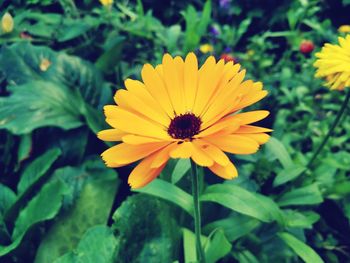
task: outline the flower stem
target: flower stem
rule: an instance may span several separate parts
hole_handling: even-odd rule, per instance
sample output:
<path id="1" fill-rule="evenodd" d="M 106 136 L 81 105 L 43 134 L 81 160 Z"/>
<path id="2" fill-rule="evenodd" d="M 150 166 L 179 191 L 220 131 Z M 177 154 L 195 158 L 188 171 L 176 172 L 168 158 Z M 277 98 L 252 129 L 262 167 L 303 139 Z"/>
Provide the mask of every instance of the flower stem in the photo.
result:
<path id="1" fill-rule="evenodd" d="M 196 238 L 196 248 L 198 260 L 199 263 L 205 263 L 205 257 L 203 247 L 202 247 L 200 238 L 201 234 L 201 215 L 200 211 L 199 192 L 199 178 L 197 169 L 197 165 L 191 160 L 192 182 L 192 194 L 193 196 L 194 214 L 195 234 Z"/>
<path id="2" fill-rule="evenodd" d="M 309 169 L 311 168 L 313 163 L 316 159 L 318 155 L 326 144 L 333 133 L 336 127 L 345 111 L 349 101 L 350 97 L 350 88 L 349 88 L 345 99 L 342 104 L 340 110 L 339 110 L 335 119 L 331 127 L 321 143 L 309 161 L 307 165 L 308 170 Z"/>

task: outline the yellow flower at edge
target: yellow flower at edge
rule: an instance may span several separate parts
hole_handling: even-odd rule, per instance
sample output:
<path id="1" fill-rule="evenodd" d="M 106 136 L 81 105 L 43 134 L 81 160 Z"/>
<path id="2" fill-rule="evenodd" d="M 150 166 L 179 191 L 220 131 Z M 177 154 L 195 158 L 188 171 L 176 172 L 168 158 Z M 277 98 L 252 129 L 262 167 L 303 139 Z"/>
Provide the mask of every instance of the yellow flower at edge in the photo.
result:
<path id="1" fill-rule="evenodd" d="M 204 54 L 211 52 L 213 52 L 214 49 L 212 45 L 208 44 L 204 44 L 202 45 L 201 45 L 199 49 L 200 49 L 200 51 Z"/>
<path id="2" fill-rule="evenodd" d="M 114 1 L 112 0 L 99 0 L 102 5 L 104 6 L 108 6 L 112 5 Z"/>
<path id="3" fill-rule="evenodd" d="M 337 45 L 326 43 L 320 52 L 316 53 L 316 57 L 318 58 L 314 64 L 317 69 L 315 77 L 322 78 L 326 79 L 326 86 L 333 90 L 342 90 L 346 87 L 350 87 L 350 35 L 348 35 L 344 38 L 342 37 L 338 37 L 339 45 Z"/>
<path id="4" fill-rule="evenodd" d="M 1 20 L 1 28 L 4 33 L 9 33 L 13 31 L 14 26 L 14 22 L 13 18 L 10 13 L 6 12 L 3 16 Z"/>
<path id="5" fill-rule="evenodd" d="M 338 32 L 343 33 L 350 33 L 350 25 L 343 25 L 338 28 Z"/>
<path id="6" fill-rule="evenodd" d="M 108 105 L 104 107 L 106 121 L 112 128 L 99 132 L 98 136 L 101 140 L 118 142 L 118 144 L 103 152 L 102 157 L 108 167 L 120 167 L 141 160 L 129 175 L 128 182 L 132 188 L 139 188 L 145 186 L 159 175 L 170 158 L 190 158 L 198 165 L 209 168 L 213 173 L 225 179 L 232 179 L 238 176 L 236 168 L 225 153 L 238 154 L 253 154 L 258 150 L 260 145 L 268 142 L 270 129 L 255 126 L 251 124 L 267 117 L 270 112 L 263 110 L 259 110 L 241 113 L 242 109 L 255 103 L 267 95 L 261 82 L 254 82 L 250 80 L 243 81 L 245 74 L 245 70 L 240 70 L 240 65 L 231 61 L 225 64 L 224 60 L 217 61 L 211 55 L 199 69 L 196 55 L 190 52 L 184 60 L 178 56 L 174 58 L 167 54 L 163 56 L 162 64 L 153 67 L 149 64 L 144 65 L 141 73 L 142 81 L 128 79 L 124 82 L 126 89 L 121 89 L 117 91 L 114 97 L 116 105 Z"/>

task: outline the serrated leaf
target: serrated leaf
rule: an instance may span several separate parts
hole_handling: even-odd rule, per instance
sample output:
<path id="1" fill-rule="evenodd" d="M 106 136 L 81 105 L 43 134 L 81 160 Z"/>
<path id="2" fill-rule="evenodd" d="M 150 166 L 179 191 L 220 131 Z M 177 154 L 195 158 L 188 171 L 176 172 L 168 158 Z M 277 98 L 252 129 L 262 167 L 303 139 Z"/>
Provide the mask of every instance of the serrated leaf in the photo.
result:
<path id="1" fill-rule="evenodd" d="M 298 239 L 294 236 L 286 232 L 282 232 L 277 234 L 300 258 L 302 258 L 304 262 L 309 263 L 324 263 L 324 262 L 320 257 L 313 249 L 303 242 Z"/>
<path id="2" fill-rule="evenodd" d="M 118 244 L 117 240 L 113 234 L 112 230 L 105 226 L 96 226 L 91 228 L 85 233 L 75 251 L 66 254 L 53 262 L 56 263 L 111 263 L 115 262 L 114 259 L 114 254 Z"/>
<path id="3" fill-rule="evenodd" d="M 151 195 L 156 196 L 171 202 L 177 205 L 183 209 L 192 216 L 193 214 L 193 203 L 191 195 L 190 195 L 175 185 L 160 179 L 156 179 L 144 187 L 139 189 L 135 189 L 134 191 Z"/>
<path id="4" fill-rule="evenodd" d="M 200 200 L 214 202 L 240 213 L 253 217 L 260 220 L 264 222 L 271 222 L 275 220 L 282 223 L 282 213 L 277 204 L 267 197 L 259 194 L 248 191 L 238 186 L 229 184 L 216 184 L 208 187 L 205 192 L 201 195 Z"/>
<path id="5" fill-rule="evenodd" d="M 17 192 L 20 194 L 24 192 L 34 183 L 49 170 L 53 163 L 57 160 L 61 153 L 61 152 L 58 148 L 54 148 L 54 149 L 49 150 L 42 155 L 36 158 L 33 162 L 28 165 L 22 174 L 18 184 L 17 187 Z"/>
<path id="6" fill-rule="evenodd" d="M 279 198 L 278 203 L 280 206 L 299 205 L 312 205 L 321 203 L 324 200 L 320 191 L 317 183 L 315 183 L 301 188 L 291 190 L 291 191 L 286 193 L 282 196 Z"/>

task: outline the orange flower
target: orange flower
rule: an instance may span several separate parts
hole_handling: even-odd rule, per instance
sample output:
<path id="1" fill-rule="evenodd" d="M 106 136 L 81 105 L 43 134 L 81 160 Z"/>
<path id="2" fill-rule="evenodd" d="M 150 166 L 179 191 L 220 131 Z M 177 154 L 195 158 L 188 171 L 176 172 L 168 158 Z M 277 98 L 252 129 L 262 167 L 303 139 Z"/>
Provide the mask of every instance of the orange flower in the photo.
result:
<path id="1" fill-rule="evenodd" d="M 270 129 L 258 127 L 251 124 L 265 118 L 270 112 L 261 110 L 241 113 L 240 110 L 257 102 L 267 95 L 267 91 L 263 90 L 262 83 L 250 80 L 244 81 L 245 70 L 240 70 L 240 65 L 229 62 L 225 64 L 224 60 L 216 62 L 214 57 L 210 56 L 199 70 L 197 59 L 194 53 L 189 53 L 184 61 L 180 56 L 173 58 L 168 54 L 164 54 L 162 63 L 154 68 L 149 64 L 144 65 L 141 73 L 142 81 L 127 79 L 125 82 L 126 90 L 122 89 L 117 91 L 114 98 L 117 105 L 107 105 L 104 109 L 107 123 L 114 128 L 102 131 L 98 134 L 99 138 L 106 141 L 116 141 L 121 142 L 102 153 L 102 157 L 108 167 L 121 167 L 142 159 L 130 174 L 128 181 L 132 188 L 140 188 L 147 184 L 157 177 L 163 169 L 170 158 L 190 158 L 200 166 L 208 167 L 215 174 L 225 179 L 232 179 L 238 175 L 235 166 L 224 152 L 235 154 L 251 154 L 256 152 L 260 145 L 268 141 Z"/>

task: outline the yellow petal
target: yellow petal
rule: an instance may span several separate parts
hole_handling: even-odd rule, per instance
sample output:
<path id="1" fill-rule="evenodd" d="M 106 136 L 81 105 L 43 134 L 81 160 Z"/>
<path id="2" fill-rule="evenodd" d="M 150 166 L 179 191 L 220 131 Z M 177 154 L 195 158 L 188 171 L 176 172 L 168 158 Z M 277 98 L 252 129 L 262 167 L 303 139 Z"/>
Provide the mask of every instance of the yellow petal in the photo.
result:
<path id="1" fill-rule="evenodd" d="M 169 95 L 163 81 L 160 76 L 157 72 L 150 64 L 146 64 L 143 68 L 141 73 L 143 81 L 146 87 L 146 88 L 155 100 L 159 102 L 162 107 L 170 117 L 174 117 L 174 110 L 170 100 Z"/>
<path id="2" fill-rule="evenodd" d="M 124 134 L 122 137 L 122 141 L 125 143 L 133 145 L 137 145 L 142 144 L 153 142 L 160 142 L 164 141 L 164 140 L 157 138 L 148 137 L 136 135 L 130 134 Z M 171 140 L 170 138 L 169 140 Z"/>
<path id="3" fill-rule="evenodd" d="M 194 143 L 200 147 L 212 160 L 217 163 L 224 166 L 228 164 L 230 160 L 229 159 L 226 154 L 217 147 L 212 144 L 209 143 L 202 140 L 195 140 Z"/>
<path id="4" fill-rule="evenodd" d="M 115 129 L 109 129 L 101 131 L 97 134 L 97 136 L 98 138 L 105 141 L 121 141 L 122 138 L 125 134 L 125 132 Z"/>
<path id="5" fill-rule="evenodd" d="M 269 140 L 270 136 L 268 134 L 262 133 L 257 133 L 255 134 L 244 134 L 244 136 L 250 138 L 254 140 L 259 144 L 264 144 Z"/>
<path id="6" fill-rule="evenodd" d="M 233 118 L 235 118 L 239 119 L 241 124 L 248 124 L 256 122 L 265 118 L 269 115 L 269 111 L 263 110 L 258 110 L 256 111 L 247 112 L 243 113 L 240 113 L 233 115 Z"/>
<path id="7" fill-rule="evenodd" d="M 218 163 L 214 163 L 214 165 L 210 166 L 209 169 L 218 176 L 223 178 L 226 179 L 232 179 L 238 176 L 238 173 L 236 167 L 230 162 L 225 166 L 219 165 Z"/>
<path id="8" fill-rule="evenodd" d="M 201 166 L 208 167 L 208 166 L 212 166 L 214 162 L 212 158 L 198 145 L 195 143 L 193 143 L 192 146 L 193 146 L 193 150 L 192 155 L 191 157 L 194 162 Z"/>
<path id="9" fill-rule="evenodd" d="M 164 142 L 158 143 L 149 143 L 141 145 L 129 145 L 125 143 L 121 143 L 106 150 L 101 155 L 107 166 L 112 167 L 119 167 L 136 161 L 143 158 L 164 147 L 168 145 L 168 142 Z"/>
<path id="10" fill-rule="evenodd" d="M 193 107 L 197 91 L 198 83 L 198 63 L 197 58 L 194 53 L 193 54 L 192 52 L 187 55 L 185 60 L 184 79 L 184 88 L 186 100 L 186 109 L 187 111 L 191 111 Z"/>
<path id="11" fill-rule="evenodd" d="M 166 164 L 167 163 L 165 163 L 159 167 L 155 168 L 151 168 L 151 165 L 153 161 L 157 155 L 157 152 L 141 161 L 133 170 L 129 176 L 128 178 L 128 182 L 131 187 L 131 188 L 135 189 L 140 188 L 146 185 L 156 178 L 161 172 L 164 168 Z"/>
<path id="12" fill-rule="evenodd" d="M 202 138 L 216 133 L 217 132 L 226 128 L 229 128 L 231 132 L 231 133 L 238 129 L 240 126 L 240 121 L 234 116 L 229 116 L 217 122 L 211 126 L 201 131 L 198 135 L 194 136 L 196 138 Z"/>
<path id="13" fill-rule="evenodd" d="M 227 152 L 235 154 L 250 154 L 254 153 L 258 150 L 259 146 L 257 142 L 250 138 L 246 137 L 242 135 L 227 135 L 225 136 L 220 136 L 206 137 L 205 140 L 211 143 L 219 148 L 224 151 Z"/>
<path id="14" fill-rule="evenodd" d="M 171 137 L 167 133 L 165 129 L 160 125 L 158 125 L 147 120 L 140 116 L 123 109 L 119 107 L 115 107 L 113 111 L 114 112 L 112 117 L 110 117 L 106 114 L 107 117 L 106 122 L 113 127 L 121 130 L 127 133 L 135 134 L 143 136 L 150 137 L 158 138 L 167 140 Z"/>
<path id="15" fill-rule="evenodd" d="M 193 146 L 191 142 L 184 142 L 180 144 L 177 144 L 175 148 L 176 149 L 172 149 L 169 154 L 171 158 L 175 158 L 173 159 L 180 158 L 187 158 L 191 157 L 192 154 L 194 150 L 193 151 Z"/>
<path id="16" fill-rule="evenodd" d="M 256 126 L 246 125 L 241 125 L 238 130 L 235 131 L 236 134 L 241 133 L 251 133 L 251 134 L 255 133 L 272 132 L 273 130 L 266 128 Z"/>
<path id="17" fill-rule="evenodd" d="M 155 168 L 159 167 L 165 163 L 167 162 L 170 157 L 170 151 L 171 151 L 177 147 L 177 144 L 175 143 L 171 143 L 173 144 L 170 144 L 161 150 L 157 152 L 157 155 L 153 161 L 151 165 L 151 168 Z"/>

